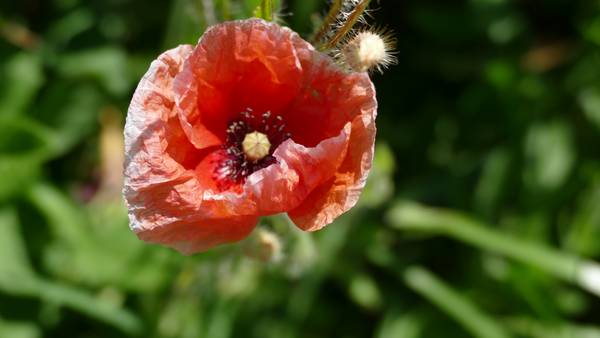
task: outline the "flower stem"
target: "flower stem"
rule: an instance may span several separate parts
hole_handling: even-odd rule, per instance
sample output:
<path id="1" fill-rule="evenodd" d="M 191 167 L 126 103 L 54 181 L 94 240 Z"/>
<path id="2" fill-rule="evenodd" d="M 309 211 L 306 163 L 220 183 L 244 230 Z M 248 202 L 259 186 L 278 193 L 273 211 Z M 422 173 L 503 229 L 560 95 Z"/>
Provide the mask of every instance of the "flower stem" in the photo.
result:
<path id="1" fill-rule="evenodd" d="M 318 43 L 322 40 L 329 30 L 332 29 L 331 27 L 340 13 L 342 6 L 342 0 L 334 0 L 328 13 L 323 22 L 321 26 L 313 38 L 313 42 Z"/>
<path id="2" fill-rule="evenodd" d="M 339 44 L 342 40 L 352 29 L 362 16 L 365 11 L 368 7 L 371 1 L 372 0 L 362 0 L 354 9 L 348 16 L 346 20 L 342 26 L 338 30 L 335 34 L 324 46 L 325 50 L 333 48 Z"/>
<path id="3" fill-rule="evenodd" d="M 448 236 L 487 251 L 494 252 L 524 263 L 532 265 L 567 282 L 573 283 L 586 290 L 600 297 L 600 265 L 594 262 L 585 260 L 572 254 L 566 253 L 541 244 L 513 237 L 496 230 L 486 225 L 458 212 L 427 207 L 413 203 L 400 203 L 393 207 L 387 216 L 391 226 L 398 229 L 426 232 Z"/>
<path id="4" fill-rule="evenodd" d="M 267 21 L 272 21 L 273 19 L 273 11 L 272 0 L 262 0 L 260 5 L 255 12 L 256 13 L 258 12 L 260 18 L 261 18 Z"/>
<path id="5" fill-rule="evenodd" d="M 231 5 L 229 0 L 222 0 L 221 3 L 221 11 L 223 19 L 223 20 L 227 21 L 231 20 L 232 17 L 231 12 Z"/>

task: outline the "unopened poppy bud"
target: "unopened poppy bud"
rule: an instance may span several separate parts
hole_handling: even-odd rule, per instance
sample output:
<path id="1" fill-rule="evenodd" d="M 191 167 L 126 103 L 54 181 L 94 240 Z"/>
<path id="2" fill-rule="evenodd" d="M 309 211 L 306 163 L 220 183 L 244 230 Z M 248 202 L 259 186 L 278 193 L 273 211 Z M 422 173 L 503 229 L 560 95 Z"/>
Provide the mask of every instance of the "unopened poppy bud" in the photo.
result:
<path id="1" fill-rule="evenodd" d="M 282 246 L 281 241 L 277 234 L 263 228 L 257 230 L 255 235 L 250 242 L 246 250 L 246 255 L 264 262 L 276 262 L 280 260 L 282 255 Z"/>
<path id="2" fill-rule="evenodd" d="M 393 54 L 393 39 L 388 34 L 368 31 L 364 31 L 356 34 L 342 49 L 342 54 L 345 61 L 350 68 L 357 72 L 363 72 L 375 70 L 381 71 L 390 65 L 395 63 L 396 59 Z"/>

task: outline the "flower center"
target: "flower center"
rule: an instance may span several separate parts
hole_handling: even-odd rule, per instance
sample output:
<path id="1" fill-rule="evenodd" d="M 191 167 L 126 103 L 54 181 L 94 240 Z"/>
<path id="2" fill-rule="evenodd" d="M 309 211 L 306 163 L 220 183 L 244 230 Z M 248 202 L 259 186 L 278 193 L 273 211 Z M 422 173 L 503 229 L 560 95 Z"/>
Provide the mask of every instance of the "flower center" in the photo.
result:
<path id="1" fill-rule="evenodd" d="M 260 132 L 254 131 L 246 135 L 242 143 L 243 150 L 246 158 L 252 161 L 257 161 L 262 159 L 268 155 L 271 147 L 268 137 L 264 134 Z"/>
<path id="2" fill-rule="evenodd" d="M 277 162 L 272 153 L 280 144 L 291 136 L 286 130 L 286 125 L 282 116 L 274 115 L 268 111 L 259 115 L 249 108 L 240 113 L 238 117 L 230 123 L 226 131 L 226 138 L 223 145 L 224 155 L 217 160 L 213 176 L 219 188 L 225 190 L 234 185 L 243 183 L 246 177 L 254 172 Z"/>

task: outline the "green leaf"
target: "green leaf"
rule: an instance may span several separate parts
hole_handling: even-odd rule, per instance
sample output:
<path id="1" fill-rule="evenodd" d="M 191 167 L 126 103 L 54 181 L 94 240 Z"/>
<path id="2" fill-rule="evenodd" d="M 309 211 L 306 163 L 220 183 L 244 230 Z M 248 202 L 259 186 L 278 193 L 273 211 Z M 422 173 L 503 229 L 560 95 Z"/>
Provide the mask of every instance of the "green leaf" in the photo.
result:
<path id="1" fill-rule="evenodd" d="M 41 172 L 41 162 L 36 158 L 28 156 L 12 156 L 0 155 L 0 175 L 3 179 L 0 185 L 0 202 L 5 201 L 14 196 L 20 195 L 28 186 L 37 180 Z"/>
<path id="2" fill-rule="evenodd" d="M 53 234 L 62 241 L 73 247 L 80 246 L 89 246 L 91 241 L 89 231 L 85 229 L 89 227 L 85 214 L 71 201 L 59 191 L 51 185 L 44 183 L 39 183 L 28 190 L 27 195 L 29 200 L 46 218 Z"/>
<path id="3" fill-rule="evenodd" d="M 141 322 L 139 318 L 129 311 L 121 308 L 119 305 L 103 300 L 101 300 L 85 292 L 74 287 L 59 284 L 42 280 L 40 280 L 38 286 L 39 297 L 43 300 L 55 304 L 69 307 L 91 317 L 109 324 L 131 335 L 140 333 L 141 327 Z"/>
<path id="4" fill-rule="evenodd" d="M 0 337 L 21 338 L 37 338 L 41 337 L 41 333 L 39 327 L 35 323 L 25 322 L 13 322 L 5 321 L 0 318 Z"/>
<path id="5" fill-rule="evenodd" d="M 101 85 L 111 94 L 119 97 L 123 97 L 129 94 L 129 90 L 133 84 L 129 75 L 127 56 L 123 50 L 117 47 L 111 46 L 97 47 L 82 51 L 62 55 L 58 60 L 57 65 L 57 70 L 62 76 L 73 79 L 81 80 L 90 79 L 95 80 Z"/>
<path id="6" fill-rule="evenodd" d="M 52 130 L 58 135 L 61 135 L 57 139 L 57 153 L 54 155 L 61 155 L 67 152 L 93 132 L 98 123 L 98 116 L 103 102 L 103 98 L 95 87 L 90 84 L 81 84 L 58 82 L 50 87 L 41 98 L 40 103 L 40 108 L 32 112 L 32 116 L 38 121 Z"/>
<path id="7" fill-rule="evenodd" d="M 506 256 L 544 271 L 567 282 L 576 284 L 583 289 L 600 296 L 597 285 L 589 282 L 589 276 L 582 278 L 584 267 L 589 266 L 592 271 L 589 275 L 594 276 L 596 268 L 596 263 L 583 260 L 579 257 L 541 244 L 537 242 L 524 240 L 493 229 L 490 225 L 484 224 L 460 212 L 438 208 L 432 208 L 409 202 L 398 202 L 385 216 L 392 227 L 403 230 L 410 230 L 448 236 L 455 239 L 474 246 L 480 249 Z"/>
<path id="8" fill-rule="evenodd" d="M 59 138 L 54 132 L 33 120 L 22 116 L 13 118 L 0 118 L 0 154 L 7 156 L 28 156 L 40 160 L 44 160 L 54 156 L 59 148 Z"/>
<path id="9" fill-rule="evenodd" d="M 13 116 L 23 113 L 30 105 L 44 82 L 44 77 L 41 60 L 37 55 L 28 53 L 20 53 L 15 55 L 6 62 L 0 72 L 2 79 L 0 86 L 0 116 Z"/>
<path id="10" fill-rule="evenodd" d="M 375 311 L 380 308 L 383 303 L 383 296 L 375 280 L 370 276 L 366 274 L 359 274 L 352 277 L 349 284 L 349 293 L 352 300 L 364 308 Z"/>
<path id="11" fill-rule="evenodd" d="M 195 44 L 207 27 L 208 25 L 202 4 L 202 1 L 186 0 L 175 0 L 172 4 L 167 28 L 165 36 L 164 48 L 169 49 L 181 44 Z"/>
<path id="12" fill-rule="evenodd" d="M 14 295 L 33 295 L 37 289 L 37 281 L 28 258 L 24 242 L 19 229 L 19 223 L 16 213 L 13 209 L 9 209 L 5 208 L 0 210 L 0 291 Z"/>
<path id="13" fill-rule="evenodd" d="M 484 338 L 506 338 L 510 336 L 506 330 L 490 316 L 482 311 L 470 300 L 462 296 L 459 292 L 424 268 L 418 267 L 412 267 L 407 269 L 403 276 L 407 286 L 427 299 L 441 310 L 461 324 L 473 337 Z"/>
<path id="14" fill-rule="evenodd" d="M 38 183 L 27 192 L 28 199 L 45 217 L 55 238 L 47 248 L 44 258 L 46 267 L 55 274 L 67 280 L 82 282 L 90 286 L 117 285 L 123 288 L 140 292 L 154 290 L 162 286 L 168 279 L 168 271 L 165 266 L 170 260 L 167 249 L 148 247 L 129 230 L 126 210 L 119 199 L 116 203 L 91 204 L 88 210 L 79 207 L 59 190 L 46 183 Z"/>
<path id="15" fill-rule="evenodd" d="M 515 332 L 524 337 L 537 338 L 600 338 L 600 327 L 594 326 L 576 325 L 569 323 L 546 322 L 538 321 L 534 319 L 526 317 L 513 317 L 505 320 L 506 324 Z"/>
<path id="16" fill-rule="evenodd" d="M 0 186 L 0 201 L 22 193 L 28 185 L 35 180 L 39 173 L 41 164 L 58 153 L 59 148 L 57 135 L 47 128 L 24 116 L 17 116 L 13 117 L 0 117 L 0 177 L 5 178 Z"/>
<path id="17" fill-rule="evenodd" d="M 95 19 L 93 12 L 86 8 L 81 8 L 70 12 L 63 17 L 55 21 L 49 29 L 48 28 L 47 37 L 48 41 L 54 46 L 62 46 L 66 44 L 75 37 L 93 27 Z"/>
<path id="18" fill-rule="evenodd" d="M 67 306 L 112 325 L 126 332 L 133 333 L 139 331 L 140 327 L 139 319 L 129 312 L 105 301 L 98 300 L 86 292 L 76 288 L 41 279 L 35 273 L 30 264 L 23 239 L 19 231 L 19 222 L 15 211 L 11 209 L 1 209 L 0 214 L 0 291 L 17 296 L 36 297 L 55 304 Z"/>
<path id="19" fill-rule="evenodd" d="M 528 132 L 524 145 L 526 158 L 524 174 L 524 178 L 526 185 L 534 191 L 552 192 L 560 188 L 567 180 L 574 166 L 576 158 L 576 150 L 574 144 L 572 132 L 568 124 L 562 121 L 552 121 L 533 125 Z"/>

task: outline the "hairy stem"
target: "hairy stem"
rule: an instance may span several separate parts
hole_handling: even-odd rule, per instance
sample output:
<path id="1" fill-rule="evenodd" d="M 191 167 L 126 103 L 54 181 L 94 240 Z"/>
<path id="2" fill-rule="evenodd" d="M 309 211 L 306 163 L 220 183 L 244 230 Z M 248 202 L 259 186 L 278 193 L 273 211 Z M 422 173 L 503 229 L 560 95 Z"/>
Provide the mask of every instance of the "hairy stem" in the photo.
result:
<path id="1" fill-rule="evenodd" d="M 331 39 L 324 46 L 324 50 L 328 49 L 333 48 L 349 33 L 362 16 L 372 0 L 362 0 L 349 15 L 347 19 L 344 23 Z"/>
<path id="2" fill-rule="evenodd" d="M 334 23 L 341 11 L 342 7 L 343 0 L 334 0 L 328 13 L 321 26 L 317 32 L 314 36 L 312 40 L 316 43 L 320 42 Z"/>
<path id="3" fill-rule="evenodd" d="M 261 15 L 264 20 L 268 21 L 272 21 L 273 19 L 273 11 L 272 0 L 262 0 L 261 3 Z"/>

